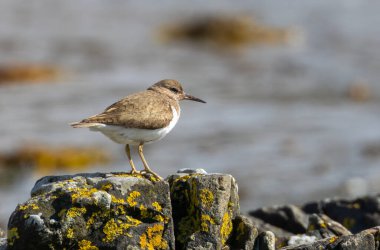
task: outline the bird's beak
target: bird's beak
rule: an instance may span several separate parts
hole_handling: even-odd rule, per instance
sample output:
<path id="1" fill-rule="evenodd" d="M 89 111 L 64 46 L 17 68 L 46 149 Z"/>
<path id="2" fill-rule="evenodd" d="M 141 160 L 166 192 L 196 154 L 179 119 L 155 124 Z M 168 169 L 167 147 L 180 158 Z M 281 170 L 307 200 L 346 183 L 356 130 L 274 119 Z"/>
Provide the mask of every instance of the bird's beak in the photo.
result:
<path id="1" fill-rule="evenodd" d="M 207 103 L 206 102 L 198 98 L 191 95 L 185 94 L 184 97 L 185 100 L 190 100 L 203 103 Z"/>

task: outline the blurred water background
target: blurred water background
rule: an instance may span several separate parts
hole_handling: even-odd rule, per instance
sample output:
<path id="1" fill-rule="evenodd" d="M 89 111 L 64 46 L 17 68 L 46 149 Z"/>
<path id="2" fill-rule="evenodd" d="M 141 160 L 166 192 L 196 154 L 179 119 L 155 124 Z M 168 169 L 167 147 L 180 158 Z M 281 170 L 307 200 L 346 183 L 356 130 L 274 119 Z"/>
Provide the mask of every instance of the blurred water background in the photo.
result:
<path id="1" fill-rule="evenodd" d="M 209 172 L 230 173 L 238 180 L 242 211 L 246 211 L 262 206 L 287 203 L 298 203 L 334 196 L 349 197 L 377 192 L 380 187 L 380 110 L 379 106 L 380 96 L 380 17 L 378 13 L 380 2 L 347 0 L 333 1 L 324 0 L 314 1 L 221 1 L 217 3 L 200 1 L 138 1 L 68 0 L 62 1 L 40 0 L 29 1 L 15 0 L 1 0 L 0 5 L 0 65 L 29 64 L 50 65 L 64 72 L 61 80 L 35 84 L 13 84 L 0 86 L 0 151 L 4 154 L 11 153 L 24 145 L 44 144 L 48 147 L 96 146 L 109 153 L 114 161 L 109 164 L 97 164 L 86 169 L 64 168 L 40 171 L 30 166 L 1 167 L 0 201 L 0 227 L 5 227 L 10 214 L 17 204 L 27 199 L 34 182 L 43 175 L 103 171 L 125 171 L 129 168 L 121 146 L 114 143 L 99 133 L 90 132 L 84 129 L 72 129 L 68 124 L 99 112 L 115 101 L 131 93 L 142 90 L 161 79 L 172 78 L 181 80 L 187 92 L 208 101 L 206 105 L 183 101 L 181 119 L 173 131 L 161 141 L 145 147 L 145 154 L 152 168 L 164 177 L 180 168 L 203 168 Z M 264 26 L 297 30 L 294 39 L 284 44 L 250 44 L 231 49 L 207 44 L 177 41 L 164 43 L 159 35 L 162 27 L 180 23 L 183 19 L 192 20 L 213 15 L 222 16 L 249 16 Z"/>

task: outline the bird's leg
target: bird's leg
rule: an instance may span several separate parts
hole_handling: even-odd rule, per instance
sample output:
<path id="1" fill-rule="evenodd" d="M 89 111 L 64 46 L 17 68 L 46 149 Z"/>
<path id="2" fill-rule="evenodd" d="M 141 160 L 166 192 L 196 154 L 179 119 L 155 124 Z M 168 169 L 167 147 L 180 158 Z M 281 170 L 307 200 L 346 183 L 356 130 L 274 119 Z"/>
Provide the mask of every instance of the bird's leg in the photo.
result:
<path id="1" fill-rule="evenodd" d="M 139 173 L 136 169 L 131 157 L 130 148 L 129 144 L 126 144 L 125 149 L 125 151 L 127 155 L 129 162 L 130 165 L 132 169 L 130 173 L 133 174 Z"/>
<path id="2" fill-rule="evenodd" d="M 141 143 L 138 147 L 138 149 L 139 155 L 143 163 L 145 170 L 146 173 L 150 173 L 157 178 L 161 180 L 162 180 L 162 176 L 161 178 L 159 175 L 152 171 L 148 165 L 146 160 L 143 154 L 143 143 Z"/>

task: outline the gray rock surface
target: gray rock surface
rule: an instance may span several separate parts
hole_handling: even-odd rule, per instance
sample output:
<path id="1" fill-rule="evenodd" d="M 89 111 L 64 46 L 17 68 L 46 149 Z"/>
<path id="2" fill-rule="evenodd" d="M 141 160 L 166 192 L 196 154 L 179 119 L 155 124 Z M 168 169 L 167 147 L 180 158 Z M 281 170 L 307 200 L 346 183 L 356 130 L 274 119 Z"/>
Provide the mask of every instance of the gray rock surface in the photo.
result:
<path id="1" fill-rule="evenodd" d="M 372 249 L 373 244 L 380 246 L 377 227 L 367 230 L 362 230 L 380 224 L 380 198 L 378 194 L 374 196 L 367 196 L 353 200 L 333 199 L 328 199 L 318 202 L 312 202 L 300 207 L 292 205 L 278 206 L 258 209 L 249 213 L 251 220 L 260 233 L 269 230 L 275 234 L 276 238 L 276 248 L 287 246 L 286 249 Z M 262 237 L 259 233 L 258 240 L 258 244 Z M 254 245 L 259 248 L 259 244 Z"/>
<path id="2" fill-rule="evenodd" d="M 356 199 L 352 200 L 338 199 L 326 199 L 321 201 L 306 203 L 302 208 L 304 212 L 310 214 L 315 213 L 320 214 L 324 214 L 328 216 L 332 219 L 340 223 L 353 233 L 357 233 L 363 230 L 380 225 L 380 194 L 372 196 L 366 196 Z"/>
<path id="3" fill-rule="evenodd" d="M 7 238 L 0 238 L 0 250 L 6 250 L 7 248 Z"/>
<path id="4" fill-rule="evenodd" d="M 254 217 L 262 220 L 269 224 L 275 226 L 280 227 L 288 232 L 296 234 L 305 232 L 308 226 L 308 217 L 301 209 L 296 206 L 292 205 L 286 205 L 284 206 L 279 206 L 259 208 L 259 209 L 249 212 L 250 215 Z"/>
<path id="5" fill-rule="evenodd" d="M 354 235 L 349 235 L 338 237 L 335 236 L 313 242 L 314 243 L 295 246 L 289 246 L 280 249 L 282 250 L 318 250 L 322 249 L 341 250 L 375 250 L 379 249 L 379 235 L 380 227 L 376 227 L 374 228 L 368 229 Z"/>
<path id="6" fill-rule="evenodd" d="M 231 248 L 231 249 L 235 249 L 250 250 L 254 248 L 255 242 L 256 239 L 258 235 L 258 231 L 257 229 L 247 217 L 241 215 L 237 215 L 233 221 L 233 233 L 230 239 L 229 244 Z"/>
<path id="7" fill-rule="evenodd" d="M 237 184 L 232 176 L 221 174 L 178 174 L 167 177 L 170 184 L 176 243 L 176 249 L 197 249 L 202 246 L 202 249 L 221 249 L 228 244 L 233 231 L 233 221 L 239 213 L 239 204 Z"/>
<path id="8" fill-rule="evenodd" d="M 261 233 L 258 235 L 254 250 L 275 250 L 276 248 L 276 239 L 274 234 L 270 231 L 266 231 Z"/>
<path id="9" fill-rule="evenodd" d="M 8 249 L 128 249 L 151 249 L 174 249 L 174 239 L 169 187 L 167 182 L 150 179 L 141 175 L 132 175 L 124 173 L 105 174 L 97 173 L 93 174 L 80 174 L 72 176 L 49 176 L 38 181 L 32 191 L 32 197 L 26 202 L 18 206 L 11 216 L 8 226 Z"/>

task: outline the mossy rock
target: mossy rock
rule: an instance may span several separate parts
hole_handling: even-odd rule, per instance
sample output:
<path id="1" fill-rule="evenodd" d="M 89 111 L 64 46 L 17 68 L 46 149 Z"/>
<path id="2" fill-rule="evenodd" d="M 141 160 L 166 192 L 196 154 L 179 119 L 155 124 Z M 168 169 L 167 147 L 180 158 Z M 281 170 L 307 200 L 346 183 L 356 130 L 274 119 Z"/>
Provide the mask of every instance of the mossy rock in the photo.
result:
<path id="1" fill-rule="evenodd" d="M 232 176 L 223 174 L 202 174 L 197 173 L 193 174 L 179 174 L 173 175 L 168 178 L 171 190 L 171 198 L 173 210 L 173 216 L 175 227 L 176 249 L 197 249 L 202 246 L 205 249 L 221 249 L 228 244 L 233 230 L 233 221 L 239 212 L 239 204 L 237 190 L 237 184 Z"/>
<path id="2" fill-rule="evenodd" d="M 94 174 L 81 174 L 70 176 L 52 176 L 43 178 L 37 182 L 32 191 L 32 197 L 26 202 L 18 206 L 11 216 L 8 226 L 8 249 L 14 249 L 145 249 L 174 249 L 174 240 L 169 189 L 168 182 L 154 180 L 142 175 L 133 175 L 122 173 L 104 174 L 96 173 Z"/>

